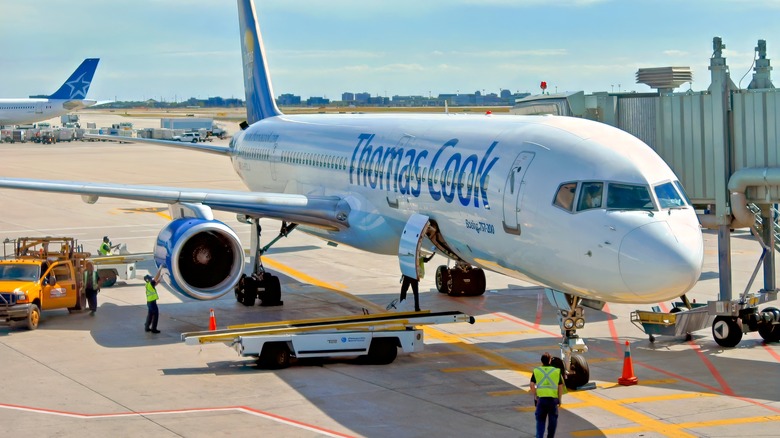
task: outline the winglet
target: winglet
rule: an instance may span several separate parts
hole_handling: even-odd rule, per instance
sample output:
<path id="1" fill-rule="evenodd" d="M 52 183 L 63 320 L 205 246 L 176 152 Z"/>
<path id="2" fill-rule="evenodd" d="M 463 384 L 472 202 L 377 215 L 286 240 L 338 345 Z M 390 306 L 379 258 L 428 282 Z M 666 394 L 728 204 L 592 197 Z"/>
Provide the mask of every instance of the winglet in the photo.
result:
<path id="1" fill-rule="evenodd" d="M 98 58 L 89 58 L 84 60 L 81 64 L 68 79 L 56 92 L 49 96 L 50 99 L 85 99 L 99 60 Z"/>
<path id="2" fill-rule="evenodd" d="M 267 66 L 265 50 L 259 28 L 254 2 L 250 0 L 238 0 L 238 9 L 241 40 L 247 115 L 247 122 L 251 124 L 259 120 L 270 117 L 277 116 L 282 114 L 276 105 Z"/>

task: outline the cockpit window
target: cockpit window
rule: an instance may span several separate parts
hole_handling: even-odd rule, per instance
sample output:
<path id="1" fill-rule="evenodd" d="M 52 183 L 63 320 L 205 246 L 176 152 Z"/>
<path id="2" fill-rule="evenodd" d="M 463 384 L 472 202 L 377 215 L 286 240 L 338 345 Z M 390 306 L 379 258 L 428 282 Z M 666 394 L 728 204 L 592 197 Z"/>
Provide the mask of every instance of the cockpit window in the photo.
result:
<path id="1" fill-rule="evenodd" d="M 603 183 L 599 182 L 584 182 L 581 189 L 577 209 L 579 211 L 597 208 L 601 208 L 602 204 Z"/>
<path id="2" fill-rule="evenodd" d="M 687 205 L 692 205 L 692 204 L 680 181 L 676 180 L 675 179 L 674 184 L 675 186 L 686 202 Z"/>
<path id="3" fill-rule="evenodd" d="M 681 208 L 687 205 L 672 183 L 668 181 L 668 183 L 661 184 L 654 187 L 654 190 L 659 202 L 660 209 L 673 208 Z"/>
<path id="4" fill-rule="evenodd" d="M 647 186 L 615 183 L 609 183 L 607 193 L 607 203 L 606 207 L 609 209 L 632 210 L 653 210 L 654 206 Z"/>
<path id="5" fill-rule="evenodd" d="M 556 193 L 554 204 L 555 205 L 568 211 L 571 211 L 577 186 L 577 182 L 569 182 L 560 185 Z"/>

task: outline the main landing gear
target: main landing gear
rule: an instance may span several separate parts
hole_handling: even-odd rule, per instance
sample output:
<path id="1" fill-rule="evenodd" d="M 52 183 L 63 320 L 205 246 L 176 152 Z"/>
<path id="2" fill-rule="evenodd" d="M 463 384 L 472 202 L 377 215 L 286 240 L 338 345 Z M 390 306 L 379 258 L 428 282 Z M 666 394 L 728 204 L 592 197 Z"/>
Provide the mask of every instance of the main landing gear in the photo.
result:
<path id="1" fill-rule="evenodd" d="M 279 306 L 284 304 L 281 298 L 281 290 L 279 278 L 266 271 L 263 267 L 261 257 L 270 247 L 280 239 L 287 236 L 298 224 L 283 222 L 279 234 L 267 245 L 261 248 L 259 245 L 261 233 L 261 228 L 258 218 L 251 218 L 251 223 L 255 228 L 251 243 L 252 249 L 251 260 L 254 271 L 249 275 L 243 275 L 234 289 L 236 300 L 246 306 L 253 306 L 256 300 L 260 298 L 260 306 Z"/>
<path id="2" fill-rule="evenodd" d="M 581 306 L 582 299 L 572 295 L 549 289 L 545 289 L 548 298 L 552 305 L 559 310 L 558 318 L 563 338 L 560 344 L 562 360 L 566 371 L 565 376 L 566 386 L 570 389 L 580 388 L 589 382 L 589 366 L 583 354 L 587 352 L 588 348 L 583 340 L 576 333 L 577 329 L 581 329 L 585 326 L 584 310 Z"/>
<path id="3" fill-rule="evenodd" d="M 446 293 L 450 296 L 478 296 L 484 294 L 486 286 L 486 281 L 484 271 L 480 268 L 475 268 L 468 264 L 463 262 L 458 262 L 452 269 L 445 265 L 441 265 L 436 269 L 435 280 L 437 290 L 441 293 Z"/>

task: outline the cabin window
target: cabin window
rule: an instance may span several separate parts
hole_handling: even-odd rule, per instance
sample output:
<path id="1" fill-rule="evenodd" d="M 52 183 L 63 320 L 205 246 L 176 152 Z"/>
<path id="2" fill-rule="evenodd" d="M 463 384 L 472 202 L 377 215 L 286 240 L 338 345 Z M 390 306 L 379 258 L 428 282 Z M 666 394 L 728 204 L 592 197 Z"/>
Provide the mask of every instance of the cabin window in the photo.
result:
<path id="1" fill-rule="evenodd" d="M 660 208 L 678 208 L 685 207 L 685 202 L 672 183 L 668 181 L 668 183 L 661 184 L 654 187 L 654 191 L 658 199 Z"/>
<path id="2" fill-rule="evenodd" d="M 638 185 L 615 183 L 609 183 L 607 193 L 607 203 L 606 207 L 609 209 L 630 210 L 653 210 L 654 206 L 650 196 L 650 192 L 646 186 Z"/>
<path id="3" fill-rule="evenodd" d="M 581 189 L 577 209 L 579 211 L 597 208 L 601 208 L 602 204 L 603 188 L 603 183 L 599 182 L 584 182 Z"/>
<path id="4" fill-rule="evenodd" d="M 555 196 L 554 205 L 571 212 L 577 186 L 577 182 L 567 182 L 569 183 L 564 183 L 559 186 Z"/>

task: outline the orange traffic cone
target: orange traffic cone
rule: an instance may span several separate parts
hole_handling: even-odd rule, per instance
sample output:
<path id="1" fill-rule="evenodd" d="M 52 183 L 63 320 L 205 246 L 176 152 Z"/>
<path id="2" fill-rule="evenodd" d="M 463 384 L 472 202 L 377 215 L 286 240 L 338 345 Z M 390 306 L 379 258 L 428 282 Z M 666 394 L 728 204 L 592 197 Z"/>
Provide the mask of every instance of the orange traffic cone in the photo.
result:
<path id="1" fill-rule="evenodd" d="M 209 330 L 212 331 L 216 330 L 216 320 L 215 316 L 214 311 L 213 309 L 210 309 L 209 326 Z"/>
<path id="2" fill-rule="evenodd" d="M 623 369 L 622 376 L 618 380 L 618 384 L 626 386 L 634 385 L 638 383 L 638 378 L 634 375 L 634 371 L 631 356 L 629 343 L 627 340 L 625 346 L 625 351 Z"/>

